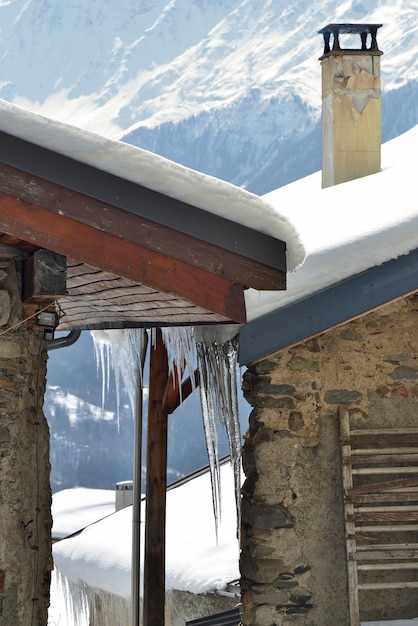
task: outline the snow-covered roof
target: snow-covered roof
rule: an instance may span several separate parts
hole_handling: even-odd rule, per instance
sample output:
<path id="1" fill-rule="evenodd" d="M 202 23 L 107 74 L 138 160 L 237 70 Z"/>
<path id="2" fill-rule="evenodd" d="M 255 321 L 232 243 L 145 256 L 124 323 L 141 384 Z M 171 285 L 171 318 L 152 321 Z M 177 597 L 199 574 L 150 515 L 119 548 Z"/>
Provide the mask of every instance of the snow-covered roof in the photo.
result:
<path id="1" fill-rule="evenodd" d="M 296 226 L 307 254 L 304 264 L 296 271 L 288 276 L 287 290 L 283 292 L 256 292 L 249 290 L 246 294 L 248 321 L 278 310 L 301 300 L 349 277 L 410 252 L 418 247 L 418 224 L 417 181 L 415 169 L 415 156 L 418 137 L 418 126 L 382 146 L 382 172 L 321 190 L 321 176 L 319 172 L 267 194 L 265 198 Z"/>
<path id="2" fill-rule="evenodd" d="M 211 505 L 209 473 L 203 474 L 167 492 L 167 526 L 166 583 L 168 589 L 186 590 L 193 593 L 202 593 L 213 590 L 222 590 L 231 582 L 239 579 L 238 558 L 239 549 L 236 534 L 236 513 L 234 499 L 231 495 L 233 488 L 232 468 L 228 463 L 221 466 L 222 506 L 222 516 L 219 528 L 219 541 L 217 546 Z M 93 524 L 77 535 L 53 545 L 54 560 L 60 572 L 72 583 L 83 582 L 91 587 L 129 598 L 131 591 L 131 547 L 132 507 L 128 507 L 96 523 L 114 496 L 112 491 L 74 488 L 53 494 L 53 506 L 54 528 L 71 532 L 83 528 L 87 521 Z M 65 619 L 66 606 L 59 594 L 63 592 L 56 579 L 52 589 L 50 614 Z M 408 620 L 362 622 L 363 626 L 417 626 L 418 619 Z M 80 613 L 80 624 L 84 622 Z M 90 493 L 90 507 L 87 501 Z"/>
<path id="3" fill-rule="evenodd" d="M 218 527 L 218 542 L 216 541 L 215 524 L 212 507 L 211 484 L 209 471 L 177 487 L 167 491 L 166 554 L 166 588 L 199 593 L 223 589 L 239 577 L 238 560 L 239 554 L 232 468 L 228 462 L 221 466 L 222 515 Z M 86 528 L 80 534 L 54 544 L 53 549 L 54 560 L 60 572 L 73 582 L 84 581 L 87 585 L 126 597 L 131 597 L 131 564 L 132 508 L 129 506 Z M 93 490 L 90 511 L 86 505 L 86 490 L 75 489 L 55 494 L 53 505 L 54 528 L 62 535 L 65 529 L 75 533 L 75 521 L 79 515 L 79 529 L 84 527 L 86 520 L 97 513 L 96 519 L 100 519 L 104 509 L 99 508 L 98 490 Z M 103 505 L 106 509 L 111 492 L 103 490 Z"/>
<path id="4" fill-rule="evenodd" d="M 53 495 L 52 504 L 52 514 L 53 520 L 52 535 L 53 539 L 61 539 L 81 530 L 85 527 L 102 519 L 115 512 L 115 492 L 111 490 L 84 488 L 82 487 L 69 488 L 58 492 Z"/>
<path id="5" fill-rule="evenodd" d="M 39 115 L 0 99 L 0 130 L 9 134 L 106 172 L 120 177 L 194 206 L 269 235 L 286 242 L 288 271 L 290 271 L 302 263 L 305 255 L 298 233 L 291 221 L 269 203 L 269 201 L 226 182 L 179 165 L 160 156 L 122 142 Z"/>

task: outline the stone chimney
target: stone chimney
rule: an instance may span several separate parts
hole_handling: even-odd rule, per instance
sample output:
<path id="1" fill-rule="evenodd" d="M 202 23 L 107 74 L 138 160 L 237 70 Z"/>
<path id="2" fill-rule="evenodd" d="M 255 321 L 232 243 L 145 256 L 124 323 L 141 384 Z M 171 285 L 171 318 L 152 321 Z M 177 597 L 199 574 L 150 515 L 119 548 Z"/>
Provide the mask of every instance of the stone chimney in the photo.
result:
<path id="1" fill-rule="evenodd" d="M 322 188 L 327 187 L 378 172 L 381 167 L 381 101 L 380 78 L 380 57 L 382 53 L 378 48 L 376 33 L 381 24 L 330 24 L 319 31 L 324 37 L 324 53 L 320 59 L 322 68 Z M 340 46 L 340 34 L 347 35 L 359 35 L 359 49 L 346 49 Z"/>

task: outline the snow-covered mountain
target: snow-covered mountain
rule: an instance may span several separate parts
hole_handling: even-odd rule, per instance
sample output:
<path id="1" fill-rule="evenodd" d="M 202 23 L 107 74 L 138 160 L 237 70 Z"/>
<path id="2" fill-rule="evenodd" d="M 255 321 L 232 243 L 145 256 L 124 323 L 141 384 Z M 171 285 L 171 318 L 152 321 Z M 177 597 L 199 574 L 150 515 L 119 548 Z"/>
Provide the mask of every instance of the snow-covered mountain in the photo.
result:
<path id="1" fill-rule="evenodd" d="M 377 35 L 382 57 L 382 80 L 383 140 L 391 138 L 418 124 L 418 0 L 347 0 L 337 3 L 327 0 L 285 2 L 281 0 L 101 0 L 55 2 L 51 0 L 0 0 L 0 98 L 52 117 L 146 148 L 183 164 L 263 194 L 320 168 L 320 56 L 324 46 L 318 30 L 330 22 L 382 23 Z M 114 418 L 102 419 L 98 436 L 97 411 L 101 411 L 101 384 L 97 377 L 93 353 L 87 334 L 73 346 L 50 354 L 48 373 L 49 386 L 45 408 L 51 427 L 54 489 L 75 485 L 111 487 L 110 481 L 127 479 L 132 460 L 132 419 L 124 415 L 118 431 L 114 405 L 105 405 Z M 172 421 L 171 461 L 172 477 L 206 463 L 197 406 Z M 106 469 L 119 467 L 117 473 L 100 477 L 95 463 L 111 448 L 120 466 L 106 455 Z M 195 420 L 196 428 L 182 426 L 181 420 Z"/>
<path id="2" fill-rule="evenodd" d="M 322 51 L 322 39 L 317 30 L 331 22 L 366 22 L 384 24 L 377 36 L 384 54 L 382 65 L 383 100 L 383 138 L 388 139 L 408 129 L 418 121 L 418 8 L 415 0 L 347 0 L 338 4 L 329 0 L 285 2 L 278 0 L 152 0 L 98 0 L 57 3 L 50 0 L 0 0 L 0 52 L 1 64 L 0 97 L 40 112 L 144 147 L 184 164 L 262 193 L 320 168 L 320 65 L 318 59 Z"/>

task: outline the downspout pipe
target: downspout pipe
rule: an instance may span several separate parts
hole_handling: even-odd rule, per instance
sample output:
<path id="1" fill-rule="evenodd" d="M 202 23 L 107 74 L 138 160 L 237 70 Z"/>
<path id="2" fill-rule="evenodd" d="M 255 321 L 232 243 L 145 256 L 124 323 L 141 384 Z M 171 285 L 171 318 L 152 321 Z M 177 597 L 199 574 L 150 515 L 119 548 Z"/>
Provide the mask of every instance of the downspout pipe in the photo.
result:
<path id="1" fill-rule="evenodd" d="M 79 338 L 81 334 L 81 330 L 75 329 L 70 331 L 67 335 L 54 339 L 47 342 L 47 350 L 53 350 L 68 347 L 74 344 Z"/>

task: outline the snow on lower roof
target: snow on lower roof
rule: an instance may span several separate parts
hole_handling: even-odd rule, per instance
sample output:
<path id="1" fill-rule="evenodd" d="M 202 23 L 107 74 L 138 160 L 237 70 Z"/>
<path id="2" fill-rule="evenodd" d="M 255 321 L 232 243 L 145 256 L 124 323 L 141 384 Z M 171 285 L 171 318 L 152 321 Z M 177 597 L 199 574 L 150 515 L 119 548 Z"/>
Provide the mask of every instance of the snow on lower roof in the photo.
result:
<path id="1" fill-rule="evenodd" d="M 39 115 L 0 99 L 0 130 L 12 135 L 122 178 L 149 188 L 176 199 L 280 239 L 286 243 L 288 271 L 292 271 L 303 262 L 305 253 L 298 234 L 291 221 L 285 217 L 265 199 L 226 182 L 185 167 L 152 153 L 125 143 Z"/>
<path id="2" fill-rule="evenodd" d="M 416 148 L 418 141 L 418 125 L 406 133 L 382 145 L 382 172 L 321 190 L 321 176 L 319 172 L 263 196 L 293 223 L 300 234 L 307 255 L 304 264 L 288 277 L 287 290 L 280 292 L 257 292 L 250 290 L 246 292 L 248 321 L 303 299 L 349 277 L 410 252 L 418 247 L 418 204 L 416 200 L 418 189 L 415 160 Z"/>
<path id="3" fill-rule="evenodd" d="M 111 514 L 115 511 L 115 492 L 111 490 L 93 489 L 77 487 L 60 491 L 53 495 L 51 508 L 53 521 L 52 532 L 53 539 L 62 539 Z"/>
<path id="4" fill-rule="evenodd" d="M 166 554 L 166 588 L 199 593 L 222 589 L 239 577 L 238 561 L 239 549 L 236 533 L 236 516 L 232 467 L 226 462 L 221 468 L 222 514 L 218 530 L 218 543 L 216 542 L 215 525 L 212 508 L 211 485 L 209 472 L 167 491 Z M 129 506 L 86 528 L 79 534 L 54 544 L 53 549 L 54 560 L 60 572 L 72 582 L 82 581 L 92 587 L 125 597 L 131 597 L 131 554 L 132 508 Z M 69 490 L 73 505 L 66 510 L 64 506 L 57 507 L 54 517 L 54 527 L 74 529 L 74 517 L 80 512 L 80 528 L 83 528 L 85 516 L 85 494 L 81 493 L 80 506 L 76 502 L 78 489 Z M 68 494 L 64 493 L 64 502 Z"/>

